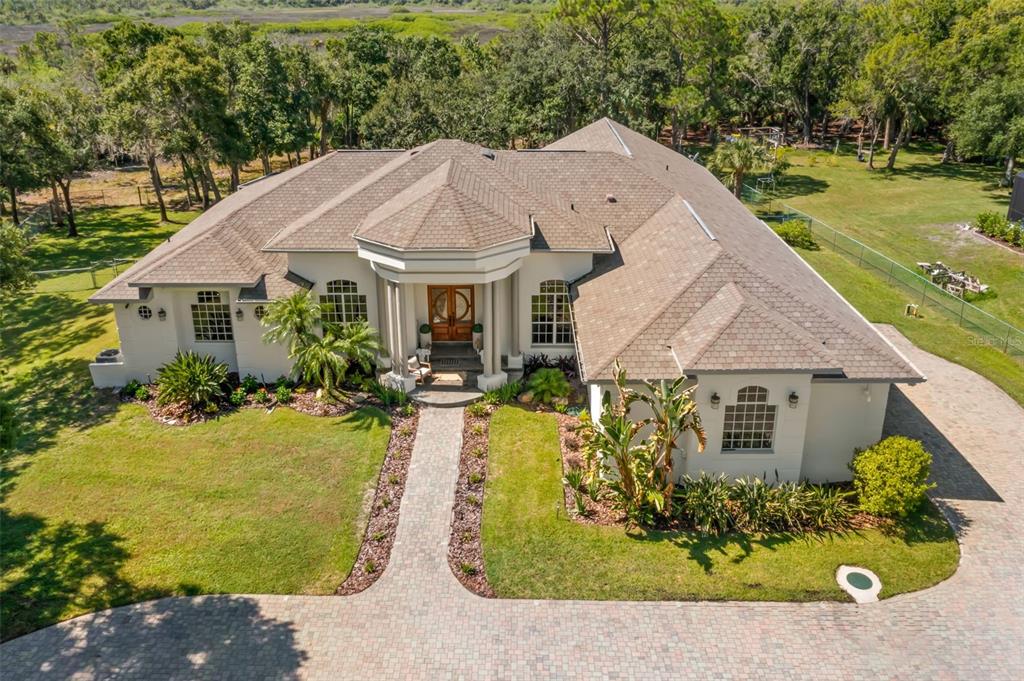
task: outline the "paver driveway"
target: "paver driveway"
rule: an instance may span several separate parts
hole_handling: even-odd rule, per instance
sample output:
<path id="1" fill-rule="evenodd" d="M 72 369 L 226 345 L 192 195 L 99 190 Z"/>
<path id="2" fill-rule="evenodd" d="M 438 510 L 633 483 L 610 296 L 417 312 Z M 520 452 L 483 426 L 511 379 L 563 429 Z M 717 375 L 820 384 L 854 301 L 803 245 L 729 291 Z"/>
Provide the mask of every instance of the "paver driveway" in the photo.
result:
<path id="1" fill-rule="evenodd" d="M 926 384 L 893 392 L 887 429 L 925 439 L 935 455 L 936 497 L 961 532 L 963 559 L 957 575 L 932 589 L 865 606 L 836 603 L 612 603 L 484 600 L 467 593 L 454 579 L 445 560 L 448 525 L 456 476 L 462 410 L 427 409 L 421 418 L 392 564 L 374 587 L 353 597 L 220 596 L 163 599 L 85 616 L 22 637 L 0 647 L 3 678 L 255 679 L 260 678 L 616 678 L 836 678 L 1019 679 L 1024 677 L 1024 601 L 1021 528 L 1024 411 L 984 378 L 916 349 L 888 327 L 885 331 L 931 379 Z"/>

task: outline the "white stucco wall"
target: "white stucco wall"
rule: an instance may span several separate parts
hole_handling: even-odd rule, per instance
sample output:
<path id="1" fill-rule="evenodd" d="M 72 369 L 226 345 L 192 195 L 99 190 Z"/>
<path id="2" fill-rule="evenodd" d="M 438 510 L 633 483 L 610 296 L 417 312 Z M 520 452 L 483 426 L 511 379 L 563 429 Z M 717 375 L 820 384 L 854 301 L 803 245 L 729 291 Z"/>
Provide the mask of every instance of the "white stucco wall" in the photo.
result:
<path id="1" fill-rule="evenodd" d="M 590 272 L 593 266 L 593 256 L 589 253 L 532 253 L 524 259 L 519 272 L 518 282 L 519 290 L 518 305 L 519 323 L 519 345 L 522 354 L 537 354 L 542 353 L 554 357 L 574 354 L 575 348 L 571 345 L 531 345 L 531 297 L 539 292 L 539 286 L 542 281 L 553 279 L 573 281 Z"/>
<path id="2" fill-rule="evenodd" d="M 283 344 L 263 342 L 262 337 L 266 329 L 254 315 L 255 304 L 233 304 L 233 315 L 235 309 L 243 309 L 243 318 L 240 322 L 237 317 L 233 317 L 233 323 L 239 378 L 250 374 L 267 383 L 271 383 L 281 376 L 289 376 L 292 362 L 287 355 L 287 347 Z"/>
<path id="3" fill-rule="evenodd" d="M 721 473 L 730 478 L 749 476 L 762 476 L 772 483 L 777 478 L 784 481 L 800 479 L 809 406 L 810 376 L 805 374 L 715 374 L 698 376 L 698 388 L 694 395 L 706 434 L 707 442 L 704 452 L 698 453 L 696 438 L 690 434 L 684 437 L 682 451 L 674 458 L 674 468 L 680 478 L 687 473 L 695 478 L 703 472 L 716 475 Z M 777 405 L 773 448 L 768 452 L 721 451 L 725 406 L 736 403 L 737 390 L 752 384 L 768 389 L 768 403 Z M 599 414 L 601 395 L 606 390 L 610 390 L 614 399 L 616 394 L 614 384 L 602 383 L 598 388 L 590 387 L 591 413 Z M 641 404 L 633 407 L 633 416 L 640 419 L 649 415 L 647 407 Z M 796 408 L 788 406 L 789 392 L 796 392 L 800 399 Z M 711 408 L 710 397 L 716 391 L 722 400 L 717 408 Z"/>
<path id="4" fill-rule="evenodd" d="M 881 439 L 889 392 L 889 383 L 864 384 L 858 383 L 812 382 L 810 407 L 801 476 L 815 482 L 833 482 L 851 479 L 851 474 L 847 467 L 856 448 L 866 448 Z"/>

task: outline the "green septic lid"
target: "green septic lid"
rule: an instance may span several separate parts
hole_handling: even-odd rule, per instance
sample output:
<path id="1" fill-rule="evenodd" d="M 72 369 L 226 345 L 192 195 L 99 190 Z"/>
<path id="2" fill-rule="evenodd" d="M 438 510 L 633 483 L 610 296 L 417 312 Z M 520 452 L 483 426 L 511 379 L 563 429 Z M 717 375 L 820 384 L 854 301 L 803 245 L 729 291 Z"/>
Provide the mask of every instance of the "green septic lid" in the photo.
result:
<path id="1" fill-rule="evenodd" d="M 853 571 L 848 573 L 846 577 L 847 582 L 854 588 L 862 590 L 869 590 L 873 585 L 872 581 L 865 573 Z"/>

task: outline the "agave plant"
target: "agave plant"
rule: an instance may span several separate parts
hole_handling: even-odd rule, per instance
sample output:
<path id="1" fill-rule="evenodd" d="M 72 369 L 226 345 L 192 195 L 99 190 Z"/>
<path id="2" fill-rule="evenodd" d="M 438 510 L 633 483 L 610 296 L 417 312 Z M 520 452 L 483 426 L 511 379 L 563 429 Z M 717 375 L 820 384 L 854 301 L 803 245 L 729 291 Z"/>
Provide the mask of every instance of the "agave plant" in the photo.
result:
<path id="1" fill-rule="evenodd" d="M 162 405 L 183 402 L 193 409 L 211 409 L 216 407 L 216 400 L 224 396 L 223 386 L 227 380 L 228 372 L 227 364 L 218 362 L 210 355 L 199 355 L 192 351 L 184 353 L 179 351 L 172 361 L 159 368 L 157 381 L 158 387 L 157 403 Z"/>

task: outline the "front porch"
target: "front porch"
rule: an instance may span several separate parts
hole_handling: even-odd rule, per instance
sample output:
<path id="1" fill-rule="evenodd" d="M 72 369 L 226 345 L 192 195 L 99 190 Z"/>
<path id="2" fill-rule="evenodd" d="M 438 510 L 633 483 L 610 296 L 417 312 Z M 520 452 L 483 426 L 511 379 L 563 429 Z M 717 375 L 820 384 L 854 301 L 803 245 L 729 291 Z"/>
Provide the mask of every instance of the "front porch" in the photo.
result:
<path id="1" fill-rule="evenodd" d="M 481 393 L 504 385 L 509 379 L 509 371 L 517 372 L 523 367 L 520 348 L 519 283 L 518 271 L 485 273 L 469 277 L 478 280 L 461 283 L 440 282 L 438 274 L 400 275 L 375 266 L 378 276 L 378 318 L 382 320 L 381 336 L 387 350 L 390 369 L 381 379 L 387 384 L 421 396 L 428 392 L 444 396 L 439 402 L 462 404 L 477 398 Z M 430 365 L 430 375 L 417 381 L 416 362 Z"/>

